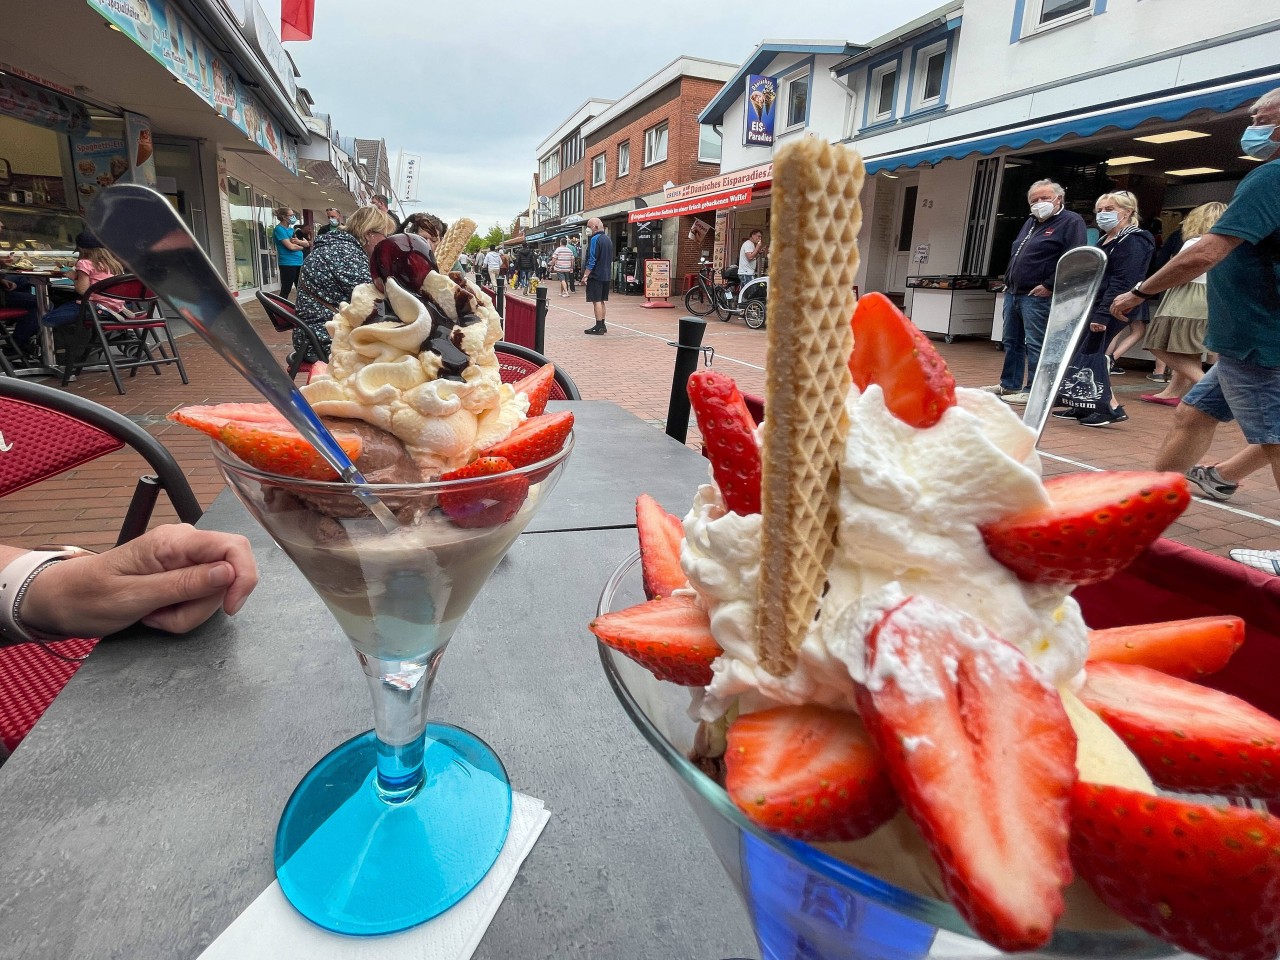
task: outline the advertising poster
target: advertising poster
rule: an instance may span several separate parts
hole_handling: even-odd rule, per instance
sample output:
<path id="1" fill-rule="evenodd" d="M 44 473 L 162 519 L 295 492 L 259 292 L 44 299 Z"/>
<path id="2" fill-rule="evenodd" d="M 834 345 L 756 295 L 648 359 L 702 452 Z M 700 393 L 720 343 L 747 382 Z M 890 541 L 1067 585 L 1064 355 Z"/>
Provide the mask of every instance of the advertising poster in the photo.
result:
<path id="1" fill-rule="evenodd" d="M 670 260 L 662 259 L 651 259 L 644 262 L 644 295 L 646 299 L 665 299 L 670 297 L 670 277 L 671 269 Z"/>
<path id="2" fill-rule="evenodd" d="M 73 99 L 11 75 L 0 74 L 0 114 L 62 133 L 72 134 L 89 130 L 91 119 L 84 105 Z"/>
<path id="3" fill-rule="evenodd" d="M 117 136 L 99 136 L 88 135 L 70 137 L 76 191 L 79 211 L 83 213 L 94 196 L 103 189 L 119 180 L 128 181 L 131 168 L 125 140 Z"/>
<path id="4" fill-rule="evenodd" d="M 162 0 L 87 0 L 88 4 L 150 55 L 217 112 L 294 173 L 298 170 L 296 145 L 285 137 L 280 127 L 204 40 L 202 36 L 177 9 L 175 3 Z"/>
<path id="5" fill-rule="evenodd" d="M 774 142 L 775 105 L 777 98 L 777 80 L 773 77 L 757 75 L 748 75 L 746 79 L 746 108 L 744 112 L 744 123 L 743 146 L 772 146 Z"/>
<path id="6" fill-rule="evenodd" d="M 144 116 L 126 111 L 124 116 L 126 139 L 128 147 L 127 155 L 131 163 L 132 182 L 154 188 L 156 184 L 156 174 L 153 154 L 154 150 L 149 120 Z"/>
<path id="7" fill-rule="evenodd" d="M 710 230 L 710 224 L 698 218 L 692 218 L 687 238 L 700 243 Z"/>

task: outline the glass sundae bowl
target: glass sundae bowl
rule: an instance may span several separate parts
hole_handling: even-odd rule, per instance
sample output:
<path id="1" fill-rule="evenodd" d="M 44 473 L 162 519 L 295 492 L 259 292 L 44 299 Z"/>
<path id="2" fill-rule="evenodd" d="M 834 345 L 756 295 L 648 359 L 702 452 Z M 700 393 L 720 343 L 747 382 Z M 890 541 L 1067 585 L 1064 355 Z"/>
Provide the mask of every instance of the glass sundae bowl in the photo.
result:
<path id="1" fill-rule="evenodd" d="M 675 774 L 679 786 L 701 824 L 719 860 L 743 900 L 765 960 L 918 960 L 928 957 L 959 959 L 1007 956 L 977 938 L 948 902 L 906 890 L 834 857 L 815 846 L 763 831 L 739 811 L 723 789 L 688 759 L 699 725 L 690 716 L 690 689 L 659 680 L 644 667 L 601 643 L 598 649 L 607 678 L 629 718 Z M 1069 929 L 1065 918 L 1049 944 L 1037 951 L 1015 955 L 1030 958 L 1139 958 L 1186 957 L 1174 948 L 1106 913 L 1084 930 Z M 620 564 L 604 587 L 597 614 L 624 609 L 645 600 L 638 550 Z"/>
<path id="2" fill-rule="evenodd" d="M 499 474 L 452 481 L 366 487 L 394 513 L 399 524 L 388 530 L 358 498 L 355 484 L 297 479 L 248 466 L 219 444 L 212 445 L 217 461 L 235 494 L 309 581 L 350 639 L 372 694 L 375 728 L 337 747 L 309 771 L 288 801 L 279 824 L 273 859 L 285 897 L 306 917 L 329 931 L 367 936 L 405 929 L 439 914 L 461 899 L 486 875 L 504 845 L 510 820 L 511 791 L 503 764 L 485 742 L 457 726 L 426 722 L 430 690 L 441 658 L 457 626 L 499 562 L 554 489 L 573 446 L 572 433 L 558 452 L 545 460 Z"/>

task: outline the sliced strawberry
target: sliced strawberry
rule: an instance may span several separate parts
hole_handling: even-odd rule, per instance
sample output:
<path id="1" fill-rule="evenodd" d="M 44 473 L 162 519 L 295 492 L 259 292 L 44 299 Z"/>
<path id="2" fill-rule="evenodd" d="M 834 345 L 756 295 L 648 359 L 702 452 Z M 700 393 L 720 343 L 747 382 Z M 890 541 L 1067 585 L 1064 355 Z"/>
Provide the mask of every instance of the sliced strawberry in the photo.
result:
<path id="1" fill-rule="evenodd" d="M 1081 472 L 1054 477 L 1043 482 L 1051 504 L 1019 512 L 981 528 L 990 555 L 1027 582 L 1081 585 L 1106 580 L 1128 565 L 1180 515 L 1190 501 L 1186 480 L 1181 474 L 1131 471 Z"/>
<path id="2" fill-rule="evenodd" d="M 857 705 L 867 727 L 885 757 L 898 794 L 932 850 L 953 905 L 981 937 L 1003 950 L 1027 950 L 1046 943 L 1064 906 L 1061 890 L 1069 881 L 1067 804 L 1076 773 L 1076 739 L 1058 692 L 1043 681 L 1021 652 L 968 616 L 925 597 L 911 597 L 889 612 L 867 637 L 866 685 L 858 688 Z"/>
<path id="3" fill-rule="evenodd" d="M 670 596 L 675 590 L 689 586 L 680 563 L 680 551 L 684 536 L 683 525 L 680 519 L 668 513 L 650 496 L 641 493 L 636 502 L 638 532 L 645 593 L 650 600 Z"/>
<path id="4" fill-rule="evenodd" d="M 855 840 L 867 836 L 896 813 L 899 803 L 884 760 L 857 714 L 808 705 L 782 706 L 738 717 L 728 728 L 725 758 L 725 789 L 739 809 L 762 828 L 798 839 L 814 841 Z"/>
<path id="5" fill-rule="evenodd" d="M 303 479 L 327 481 L 338 480 L 338 475 L 312 446 L 290 424 L 263 422 L 256 423 L 235 421 L 222 425 L 219 437 L 220 441 L 244 462 L 266 471 Z M 342 448 L 353 461 L 359 457 L 363 444 L 359 436 L 338 431 L 334 435 Z"/>
<path id="6" fill-rule="evenodd" d="M 1094 661 L 1086 666 L 1086 681 L 1077 696 L 1112 728 L 1135 754 L 1157 785 L 1174 789 L 1249 796 L 1280 800 L 1280 721 L 1236 697 L 1142 666 Z"/>
<path id="7" fill-rule="evenodd" d="M 1265 813 L 1238 807 L 1217 808 L 1164 796 L 1154 796 L 1114 786 L 1080 783 L 1073 789 L 1071 855 L 1074 866 L 1107 906 L 1139 927 L 1191 953 L 1214 960 L 1273 960 L 1280 951 L 1280 820 Z"/>
<path id="8" fill-rule="evenodd" d="M 475 528 L 497 526 L 510 520 L 516 514 L 527 497 L 530 481 L 526 474 L 513 474 L 487 483 L 470 485 L 440 494 L 438 501 L 441 509 L 455 525 L 465 528 Z M 439 476 L 440 481 L 451 481 L 499 475 L 513 470 L 513 466 L 508 460 L 498 457 L 482 457 L 463 467 Z"/>
<path id="9" fill-rule="evenodd" d="M 515 392 L 525 394 L 529 400 L 529 408 L 526 415 L 531 418 L 539 416 L 543 414 L 550 396 L 554 382 L 555 367 L 552 363 L 547 363 L 531 374 L 512 384 Z"/>
<path id="10" fill-rule="evenodd" d="M 659 679 L 686 686 L 706 686 L 712 679 L 711 664 L 722 652 L 711 633 L 708 614 L 689 596 L 677 596 L 649 601 L 623 610 L 599 615 L 588 627 L 602 642 L 646 667 Z"/>
<path id="11" fill-rule="evenodd" d="M 755 437 L 756 425 L 736 384 L 730 376 L 710 370 L 700 370 L 688 379 L 687 390 L 715 477 L 727 509 L 742 516 L 760 513 L 761 481 L 761 456 Z"/>
<path id="12" fill-rule="evenodd" d="M 1089 633 L 1089 659 L 1145 666 L 1182 679 L 1192 680 L 1219 671 L 1245 640 L 1245 623 L 1237 616 L 1221 615 L 1182 620 L 1119 627 L 1103 630 L 1094 630 Z"/>
<path id="13" fill-rule="evenodd" d="M 321 361 L 314 361 L 309 364 L 309 369 L 307 381 L 308 384 L 319 377 L 328 375 L 328 363 Z"/>
<path id="14" fill-rule="evenodd" d="M 284 417 L 272 404 L 264 403 L 227 403 L 208 405 L 195 405 L 182 407 L 168 414 L 167 419 L 201 431 L 216 439 L 220 439 L 222 428 L 230 423 L 276 425 L 287 427 L 288 423 Z"/>
<path id="15" fill-rule="evenodd" d="M 879 384 L 884 394 L 886 407 L 899 419 L 920 429 L 935 425 L 948 408 L 955 405 L 955 381 L 943 360 L 927 337 L 882 293 L 869 293 L 859 298 L 852 319 L 854 344 L 849 363 L 854 382 L 862 391 L 872 384 Z"/>
<path id="16" fill-rule="evenodd" d="M 566 411 L 529 418 L 519 425 L 504 439 L 481 453 L 480 457 L 501 457 L 507 459 L 516 468 L 524 467 L 548 458 L 561 449 L 573 426 L 574 417 L 572 412 Z"/>

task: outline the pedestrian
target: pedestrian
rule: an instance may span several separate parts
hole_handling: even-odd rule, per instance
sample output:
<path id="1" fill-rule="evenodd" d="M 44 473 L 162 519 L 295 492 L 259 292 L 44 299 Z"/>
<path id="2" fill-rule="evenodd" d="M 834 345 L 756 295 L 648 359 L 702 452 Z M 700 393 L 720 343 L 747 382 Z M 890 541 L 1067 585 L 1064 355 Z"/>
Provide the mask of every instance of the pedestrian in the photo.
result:
<path id="1" fill-rule="evenodd" d="M 1241 180 L 1226 211 L 1197 244 L 1180 252 L 1165 267 L 1111 304 L 1114 316 L 1125 316 L 1140 303 L 1207 272 L 1208 323 L 1204 342 L 1219 358 L 1212 369 L 1184 396 L 1175 413 L 1174 424 L 1157 457 L 1157 470 L 1188 470 L 1207 451 L 1218 423 L 1235 419 L 1249 444 L 1257 444 L 1265 454 L 1280 488 L 1280 337 L 1276 337 L 1276 320 L 1280 315 L 1280 160 L 1272 159 L 1280 148 L 1280 87 L 1261 96 L 1251 108 L 1251 120 L 1240 141 L 1243 153 L 1263 162 Z M 1274 574 L 1280 574 L 1280 550 L 1230 550 L 1231 558 Z"/>
<path id="2" fill-rule="evenodd" d="M 496 289 L 503 270 L 503 255 L 495 248 L 489 248 L 485 256 L 484 264 L 489 275 L 491 285 Z"/>
<path id="3" fill-rule="evenodd" d="M 552 254 L 552 269 L 559 279 L 560 285 L 560 297 L 565 298 L 570 297 L 574 279 L 573 274 L 576 259 L 572 249 L 563 238 Z"/>
<path id="4" fill-rule="evenodd" d="M 294 239 L 305 242 L 308 248 L 304 250 L 304 261 L 314 244 L 314 225 L 302 224 L 294 227 Z"/>
<path id="5" fill-rule="evenodd" d="M 762 229 L 756 228 L 751 231 L 748 237 L 740 247 L 738 266 L 738 289 L 740 290 L 755 279 L 758 267 L 763 265 L 762 258 L 767 255 L 767 250 L 764 246 Z"/>
<path id="6" fill-rule="evenodd" d="M 273 238 L 277 251 L 280 276 L 279 296 L 285 299 L 289 299 L 298 277 L 309 244 L 305 241 L 295 239 L 294 232 L 299 220 L 291 207 L 280 207 L 274 212 L 278 222 L 273 229 Z"/>
<path id="7" fill-rule="evenodd" d="M 582 250 L 581 238 L 579 234 L 575 234 L 570 237 L 569 245 L 573 253 L 574 265 L 571 275 L 569 285 L 570 293 L 576 293 L 576 287 L 580 274 Z"/>
<path id="8" fill-rule="evenodd" d="M 402 221 L 399 227 L 399 232 L 416 234 L 427 240 L 433 251 L 435 246 L 447 231 L 447 225 L 438 217 L 426 212 L 418 212 L 411 214 Z"/>
<path id="9" fill-rule="evenodd" d="M 532 249 L 527 245 L 521 245 L 515 255 L 515 265 L 517 272 L 517 286 L 524 292 L 528 292 L 530 284 L 536 264 L 536 259 Z"/>
<path id="10" fill-rule="evenodd" d="M 371 205 L 379 209 L 384 213 L 389 213 L 389 199 L 385 195 L 375 194 L 371 199 Z"/>
<path id="11" fill-rule="evenodd" d="M 604 335 L 607 331 L 605 320 L 614 253 L 613 242 L 605 231 L 601 219 L 592 217 L 587 223 L 587 229 L 590 236 L 583 273 L 586 284 L 586 301 L 592 305 L 595 322 L 594 326 L 583 331 L 590 335 Z"/>
<path id="12" fill-rule="evenodd" d="M 1004 359 L 999 383 L 983 388 L 1012 403 L 1025 405 L 1038 365 L 1047 323 L 1057 262 L 1065 252 L 1088 243 L 1087 227 L 1081 215 L 1065 209 L 1065 190 L 1053 180 L 1040 180 L 1032 185 L 1027 194 L 1030 214 L 1013 243 L 1011 259 L 1004 275 L 1005 285 L 1002 340 Z"/>
<path id="13" fill-rule="evenodd" d="M 1137 199 L 1130 191 L 1118 191 L 1101 195 L 1095 203 L 1095 222 L 1101 236 L 1097 245 L 1107 257 L 1100 289 L 1089 318 L 1088 327 L 1065 378 L 1060 396 L 1067 408 L 1053 416 L 1064 419 L 1075 419 L 1084 426 L 1099 427 L 1122 422 L 1128 419 L 1123 407 L 1115 402 L 1110 379 L 1111 360 L 1106 348 L 1126 329 L 1130 319 L 1111 314 L 1112 302 L 1146 277 L 1154 248 L 1154 237 L 1140 225 Z"/>
<path id="14" fill-rule="evenodd" d="M 1143 395 L 1140 400 L 1174 406 L 1204 375 L 1202 364 L 1206 349 L 1204 338 L 1208 320 L 1206 285 L 1207 276 L 1203 273 L 1190 281 L 1172 288 L 1163 295 L 1150 323 L 1144 346 L 1172 373 L 1168 384 L 1158 393 Z M 1216 223 L 1226 209 L 1226 204 L 1211 202 L 1197 207 L 1188 214 L 1180 228 L 1184 235 L 1182 246 L 1193 246 Z"/>
<path id="15" fill-rule="evenodd" d="M 325 235 L 338 229 L 343 224 L 343 219 L 340 211 L 334 207 L 329 207 L 325 211 L 327 222 L 319 228 L 316 235 L 317 237 Z"/>

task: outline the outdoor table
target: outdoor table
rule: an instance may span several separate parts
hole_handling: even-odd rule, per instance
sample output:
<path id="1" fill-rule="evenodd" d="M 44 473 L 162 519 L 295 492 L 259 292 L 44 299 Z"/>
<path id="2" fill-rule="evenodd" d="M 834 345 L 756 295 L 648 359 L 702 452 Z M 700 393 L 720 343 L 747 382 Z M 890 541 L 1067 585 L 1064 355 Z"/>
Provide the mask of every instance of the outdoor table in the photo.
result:
<path id="1" fill-rule="evenodd" d="M 294 786 L 323 754 L 372 725 L 368 690 L 346 638 L 302 577 L 227 491 L 209 509 L 201 526 L 247 534 L 260 564 L 261 584 L 237 617 L 217 616 L 187 637 L 171 638 L 140 628 L 102 643 L 0 772 L 0 941 L 5 958 L 195 957 L 273 881 L 272 849 L 278 816 Z M 706 461 L 656 428 L 603 401 L 553 404 L 577 415 L 577 447 L 553 497 L 499 566 L 459 628 L 442 663 L 432 696 L 431 717 L 463 725 L 489 742 L 506 764 L 514 789 L 545 800 L 552 816 L 474 956 L 488 960 L 569 956 L 710 960 L 758 955 L 746 915 L 663 762 L 628 721 L 605 678 L 587 625 L 609 572 L 635 548 L 634 496 L 644 490 L 681 513 L 707 474 Z"/>
<path id="2" fill-rule="evenodd" d="M 51 309 L 50 287 L 54 282 L 69 276 L 69 271 L 30 271 L 6 269 L 0 261 L 0 273 L 32 285 L 37 316 L 42 319 Z M 39 329 L 39 335 L 41 354 L 41 366 L 20 368 L 15 372 L 19 376 L 45 376 L 54 375 L 61 376 L 62 370 L 56 364 L 56 353 L 52 330 L 42 324 Z"/>

